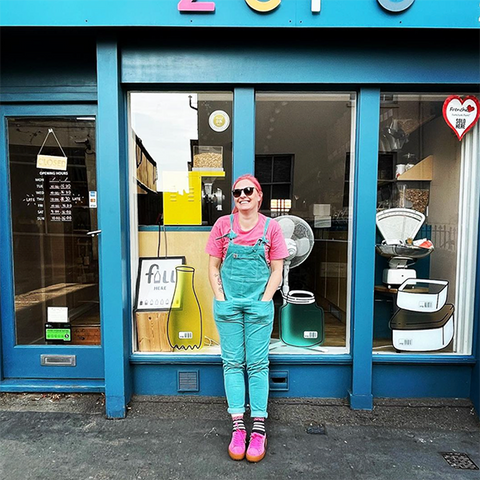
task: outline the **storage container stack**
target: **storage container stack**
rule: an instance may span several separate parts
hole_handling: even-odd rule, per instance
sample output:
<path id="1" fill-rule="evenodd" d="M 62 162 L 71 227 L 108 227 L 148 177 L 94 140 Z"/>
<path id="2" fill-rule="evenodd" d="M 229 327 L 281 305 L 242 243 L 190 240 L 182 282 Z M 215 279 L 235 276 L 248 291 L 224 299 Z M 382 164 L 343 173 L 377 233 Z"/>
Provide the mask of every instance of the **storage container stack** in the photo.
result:
<path id="1" fill-rule="evenodd" d="M 390 327 L 392 331 L 393 346 L 399 351 L 436 351 L 447 347 L 453 338 L 454 324 L 454 305 L 446 303 L 448 290 L 448 282 L 443 280 L 432 280 L 411 278 L 406 280 L 398 289 L 397 304 L 399 308 L 390 321 Z"/>

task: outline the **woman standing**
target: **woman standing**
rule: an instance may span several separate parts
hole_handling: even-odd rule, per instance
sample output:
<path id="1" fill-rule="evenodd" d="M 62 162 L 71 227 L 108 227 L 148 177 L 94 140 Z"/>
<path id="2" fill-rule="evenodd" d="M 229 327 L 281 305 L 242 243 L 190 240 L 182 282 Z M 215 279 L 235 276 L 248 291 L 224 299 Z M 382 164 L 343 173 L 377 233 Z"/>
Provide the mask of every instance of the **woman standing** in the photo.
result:
<path id="1" fill-rule="evenodd" d="M 233 191 L 235 206 L 232 214 L 219 218 L 213 227 L 206 248 L 209 255 L 209 280 L 214 293 L 214 317 L 220 337 L 225 387 L 229 412 L 232 416 L 233 426 L 232 438 L 228 450 L 230 457 L 235 460 L 241 460 L 246 457 L 250 462 L 257 462 L 263 459 L 267 443 L 265 427 L 269 387 L 268 364 L 268 349 L 273 326 L 274 308 L 272 297 L 282 281 L 283 259 L 289 256 L 282 232 L 277 222 L 259 213 L 263 195 L 258 179 L 251 175 L 243 175 L 234 182 Z M 248 387 L 253 427 L 249 444 L 246 450 L 246 431 L 243 419 L 245 408 L 245 371 L 248 377 Z"/>

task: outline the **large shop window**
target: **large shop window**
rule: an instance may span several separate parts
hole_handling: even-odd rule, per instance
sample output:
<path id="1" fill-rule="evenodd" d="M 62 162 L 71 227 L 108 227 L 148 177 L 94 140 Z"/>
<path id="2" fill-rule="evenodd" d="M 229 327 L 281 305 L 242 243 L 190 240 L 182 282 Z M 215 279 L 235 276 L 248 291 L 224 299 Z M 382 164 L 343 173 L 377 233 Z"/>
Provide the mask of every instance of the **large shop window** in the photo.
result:
<path id="1" fill-rule="evenodd" d="M 253 125 L 232 125 L 232 92 L 207 92 L 130 93 L 130 161 L 131 221 L 133 234 L 138 236 L 138 242 L 132 241 L 134 309 L 134 352 L 219 354 L 220 346 L 212 310 L 213 295 L 208 280 L 208 258 L 205 248 L 211 225 L 221 216 L 231 212 L 232 154 L 232 128 L 252 129 Z M 297 254 L 288 263 L 285 286 L 275 296 L 275 319 L 270 348 L 271 354 L 304 354 L 343 353 L 348 352 L 351 212 L 349 200 L 352 180 L 355 95 L 350 93 L 257 93 L 256 98 L 256 149 L 254 171 L 264 190 L 263 213 L 280 221 L 286 237 L 297 246 Z"/>
<path id="2" fill-rule="evenodd" d="M 384 93 L 382 97 L 380 117 L 380 138 L 378 164 L 376 264 L 375 277 L 374 353 L 423 354 L 471 354 L 474 311 L 474 297 L 480 188 L 479 133 L 478 124 L 459 141 L 444 119 L 442 112 L 444 102 L 450 95 Z"/>
<path id="3" fill-rule="evenodd" d="M 350 283 L 351 212 L 349 198 L 352 177 L 350 170 L 352 164 L 355 109 L 355 95 L 351 93 L 277 92 L 258 92 L 256 96 L 256 136 L 255 173 L 264 190 L 262 213 L 275 218 L 280 224 L 287 240 L 295 245 L 296 255 L 286 262 L 288 268 L 284 270 L 284 285 L 275 297 L 276 309 L 274 327 L 271 344 L 271 353 L 345 353 L 348 344 Z"/>
<path id="4" fill-rule="evenodd" d="M 140 93 L 131 92 L 130 97 L 130 187 L 132 235 L 138 235 L 138 241 L 132 240 L 132 290 L 134 294 L 134 352 L 220 353 L 219 340 L 213 317 L 212 304 L 213 295 L 208 280 L 208 255 L 204 252 L 210 228 L 220 216 L 231 212 L 232 155 L 232 124 L 233 92 L 182 92 Z"/>

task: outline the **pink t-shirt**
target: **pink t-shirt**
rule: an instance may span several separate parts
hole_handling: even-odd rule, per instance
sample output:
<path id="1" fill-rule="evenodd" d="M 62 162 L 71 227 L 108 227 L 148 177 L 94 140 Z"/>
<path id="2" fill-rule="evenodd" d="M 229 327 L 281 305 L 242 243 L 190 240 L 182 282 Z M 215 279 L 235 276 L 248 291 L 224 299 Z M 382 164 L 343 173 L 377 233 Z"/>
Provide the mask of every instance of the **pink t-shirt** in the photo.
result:
<path id="1" fill-rule="evenodd" d="M 219 218 L 214 225 L 211 231 L 206 247 L 206 252 L 210 255 L 224 259 L 228 250 L 229 238 L 223 235 L 230 233 L 230 214 Z M 288 257 L 288 252 L 284 238 L 279 224 L 271 218 L 267 231 L 266 237 L 269 243 L 265 247 L 266 259 L 269 264 L 272 260 L 278 260 Z M 253 246 L 263 235 L 264 230 L 267 217 L 259 213 L 259 219 L 256 225 L 250 231 L 242 231 L 238 223 L 238 214 L 234 214 L 234 225 L 233 230 L 238 236 L 233 240 L 235 244 Z"/>

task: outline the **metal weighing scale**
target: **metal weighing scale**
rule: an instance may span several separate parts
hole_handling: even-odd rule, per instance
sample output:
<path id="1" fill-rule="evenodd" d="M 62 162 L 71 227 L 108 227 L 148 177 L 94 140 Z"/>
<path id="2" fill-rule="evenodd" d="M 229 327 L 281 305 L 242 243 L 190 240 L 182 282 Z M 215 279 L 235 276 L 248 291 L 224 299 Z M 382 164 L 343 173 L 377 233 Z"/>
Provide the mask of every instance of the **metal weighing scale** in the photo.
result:
<path id="1" fill-rule="evenodd" d="M 413 241 L 425 220 L 425 216 L 421 213 L 414 210 L 403 208 L 393 208 L 376 213 L 376 223 L 378 228 L 384 239 L 380 245 L 376 245 L 376 250 L 381 256 L 389 258 L 389 268 L 383 271 L 382 281 L 389 287 L 401 285 L 406 280 L 412 278 L 416 278 L 416 271 L 411 267 L 417 259 L 425 257 L 432 253 L 434 247 L 426 248 L 408 243 Z"/>

